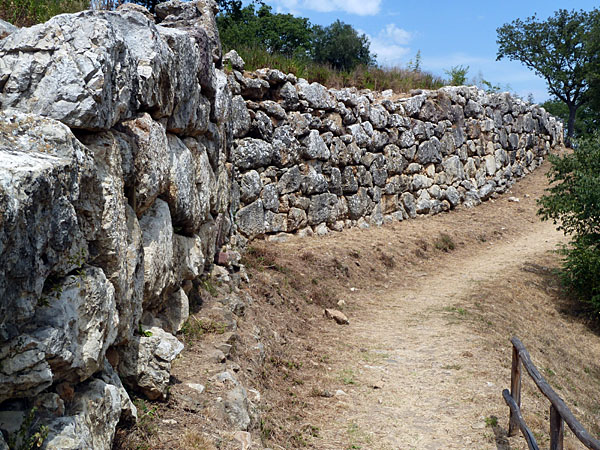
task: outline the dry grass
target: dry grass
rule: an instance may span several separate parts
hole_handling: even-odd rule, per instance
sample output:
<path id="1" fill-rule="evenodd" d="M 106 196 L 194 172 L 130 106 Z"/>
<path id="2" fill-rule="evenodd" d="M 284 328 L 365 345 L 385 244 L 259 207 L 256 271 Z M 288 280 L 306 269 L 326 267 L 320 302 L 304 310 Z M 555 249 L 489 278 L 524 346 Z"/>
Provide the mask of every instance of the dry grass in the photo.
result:
<path id="1" fill-rule="evenodd" d="M 467 336 L 478 345 L 458 353 L 459 357 L 434 362 L 464 387 L 463 395 L 448 399 L 463 408 L 476 408 L 484 428 L 476 431 L 466 424 L 466 432 L 482 439 L 456 448 L 523 449 L 522 438 L 506 438 L 507 409 L 502 400 L 500 391 L 510 383 L 510 335 L 517 334 L 527 346 L 536 364 L 589 430 L 598 434 L 600 377 L 598 360 L 600 337 L 581 315 L 573 314 L 573 305 L 561 292 L 551 268 L 555 262 L 553 253 L 502 272 L 499 276 L 458 291 L 462 295 L 449 298 L 446 308 L 430 309 L 426 305 L 410 314 L 398 314 L 397 297 L 408 299 L 412 288 L 422 284 L 425 294 L 445 288 L 442 282 L 429 286 L 426 277 L 464 264 L 468 259 L 515 240 L 537 222 L 535 198 L 542 190 L 546 180 L 540 172 L 516 185 L 510 194 L 524 199 L 518 206 L 501 198 L 472 209 L 366 230 L 354 229 L 319 238 L 293 240 L 284 244 L 256 241 L 245 258 L 252 281 L 247 290 L 254 299 L 243 320 L 238 320 L 236 348 L 225 366 L 236 367 L 236 375 L 245 386 L 261 392 L 260 418 L 249 427 L 254 440 L 269 448 L 399 448 L 382 444 L 376 432 L 398 422 L 407 404 L 418 401 L 419 395 L 400 398 L 394 391 L 394 380 L 386 379 L 382 389 L 373 387 L 382 380 L 369 374 L 378 373 L 364 366 L 384 366 L 391 370 L 396 347 L 411 326 L 418 328 L 428 319 L 439 317 L 437 334 Z M 161 418 L 175 418 L 177 425 L 159 426 L 160 442 L 153 441 L 152 449 L 193 448 L 181 441 L 186 431 L 200 434 L 224 449 L 240 449 L 216 431 L 224 428 L 214 400 L 224 392 L 210 383 L 209 377 L 224 366 L 207 366 L 205 353 L 212 350 L 220 335 L 206 332 L 174 366 L 173 376 L 180 383 L 189 381 L 207 384 L 203 403 L 193 412 L 181 403 L 181 384 L 172 386 L 175 395 L 160 411 Z M 523 387 L 523 405 L 526 418 L 538 435 L 541 445 L 546 444 L 548 404 L 526 380 Z M 343 311 L 350 317 L 350 326 L 341 327 L 323 318 L 323 306 L 336 304 L 344 299 Z M 447 231 L 456 249 L 446 252 L 434 243 Z M 256 353 L 257 339 L 264 345 L 264 355 Z M 401 347 L 418 346 L 419 342 L 406 342 Z M 385 316 L 389 316 L 394 326 L 384 325 Z M 481 379 L 495 382 L 491 389 Z M 339 388 L 348 395 L 334 396 Z M 378 342 L 378 338 L 390 339 L 389 344 Z M 440 421 L 448 412 L 440 408 Z M 202 307 L 209 310 L 211 298 Z M 572 438 L 566 448 L 572 448 Z"/>
<path id="2" fill-rule="evenodd" d="M 556 273 L 558 262 L 555 254 L 549 254 L 534 264 L 526 263 L 507 274 L 510 283 L 489 282 L 479 286 L 477 294 L 472 295 L 469 300 L 459 306 L 470 312 L 472 324 L 485 339 L 489 349 L 503 359 L 503 365 L 508 366 L 511 360 L 511 352 L 499 353 L 497 349 L 506 347 L 508 336 L 518 336 L 530 353 L 536 367 L 585 427 L 594 435 L 600 437 L 600 409 L 598 402 L 600 391 L 600 363 L 597 356 L 600 351 L 600 336 L 598 324 L 588 320 L 581 310 L 580 304 L 563 291 Z M 539 392 L 529 377 L 525 374 L 522 395 L 524 416 L 529 426 L 534 432 L 540 446 L 549 446 L 549 402 Z M 578 448 L 578 443 L 568 430 L 567 448 Z M 509 388 L 510 382 L 508 378 L 504 387 Z"/>
<path id="3" fill-rule="evenodd" d="M 271 54 L 262 49 L 249 49 L 240 48 L 236 49 L 246 64 L 246 70 L 251 71 L 266 67 L 280 70 L 285 73 L 292 73 L 311 82 L 317 82 L 331 88 L 354 87 L 361 89 L 369 89 L 377 91 L 382 91 L 390 89 L 397 93 L 406 93 L 413 89 L 437 89 L 447 84 L 446 80 L 425 71 L 395 67 L 391 68 L 368 67 L 360 66 L 349 72 L 339 71 L 327 65 L 315 63 L 307 59 L 292 58 L 276 54 Z"/>

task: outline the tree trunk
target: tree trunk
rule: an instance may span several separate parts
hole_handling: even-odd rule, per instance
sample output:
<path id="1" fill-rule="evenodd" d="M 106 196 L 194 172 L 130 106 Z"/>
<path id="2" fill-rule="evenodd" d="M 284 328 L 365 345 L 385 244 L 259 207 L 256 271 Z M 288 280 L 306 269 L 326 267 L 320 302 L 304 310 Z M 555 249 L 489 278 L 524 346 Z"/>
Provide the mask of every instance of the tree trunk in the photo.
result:
<path id="1" fill-rule="evenodd" d="M 565 141 L 565 145 L 570 148 L 572 147 L 572 139 L 574 135 L 574 129 L 577 107 L 575 104 L 569 103 L 567 105 L 569 109 L 569 115 L 567 127 L 567 135 Z"/>

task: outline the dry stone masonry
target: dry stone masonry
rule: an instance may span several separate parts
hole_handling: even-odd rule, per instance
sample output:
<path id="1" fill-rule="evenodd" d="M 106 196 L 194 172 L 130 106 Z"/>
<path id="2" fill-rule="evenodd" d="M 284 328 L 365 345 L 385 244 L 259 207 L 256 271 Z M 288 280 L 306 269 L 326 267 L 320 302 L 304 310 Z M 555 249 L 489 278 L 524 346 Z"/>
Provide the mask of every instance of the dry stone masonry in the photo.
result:
<path id="1" fill-rule="evenodd" d="M 355 226 L 367 227 L 426 214 L 447 211 L 462 203 L 473 206 L 507 190 L 517 179 L 537 167 L 546 153 L 562 142 L 562 126 L 539 106 L 529 104 L 506 93 L 486 93 L 474 87 L 448 87 L 433 91 L 416 91 L 405 97 L 395 96 L 391 91 L 380 93 L 350 89 L 330 89 L 268 68 L 243 75 L 243 64 L 237 55 L 226 55 L 234 69 L 228 80 L 234 95 L 232 116 L 235 141 L 231 157 L 236 170 L 240 207 L 235 216 L 239 232 L 250 239 L 265 234 L 279 240 L 291 232 L 304 235 L 321 234 Z"/>
<path id="2" fill-rule="evenodd" d="M 471 207 L 506 190 L 514 181 L 536 167 L 546 153 L 562 142 L 562 125 L 540 108 L 503 94 L 488 94 L 469 86 L 417 92 L 404 96 L 351 89 L 330 89 L 269 68 L 245 74 L 242 59 L 231 51 L 223 61 L 214 15 L 217 7 L 213 0 L 173 1 L 156 6 L 156 20 L 143 8 L 127 3 L 114 12 L 91 11 L 55 17 L 46 23 L 21 30 L 0 22 L 0 431 L 0 449 L 6 448 L 3 438 L 15 435 L 28 411 L 35 406 L 49 429 L 44 449 L 110 449 L 117 422 L 135 420 L 136 411 L 127 392 L 134 391 L 154 400 L 167 398 L 171 363 L 184 348 L 176 337 L 189 315 L 189 297 L 198 294 L 200 279 L 217 262 L 227 265 L 218 252 L 228 248 L 236 263 L 247 240 L 263 236 L 279 240 L 291 234 L 309 235 L 447 211 L 462 203 Z M 237 386 L 229 395 L 244 404 L 244 387 Z M 247 414 L 238 414 L 240 427 L 248 427 Z"/>

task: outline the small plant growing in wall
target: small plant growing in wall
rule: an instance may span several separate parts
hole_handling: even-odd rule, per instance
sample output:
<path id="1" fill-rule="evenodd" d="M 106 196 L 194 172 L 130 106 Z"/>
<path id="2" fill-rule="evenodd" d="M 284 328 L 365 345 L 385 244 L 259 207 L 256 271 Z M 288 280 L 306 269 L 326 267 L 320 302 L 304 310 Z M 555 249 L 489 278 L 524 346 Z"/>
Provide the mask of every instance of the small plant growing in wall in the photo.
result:
<path id="1" fill-rule="evenodd" d="M 146 330 L 145 331 L 142 327 L 141 321 L 139 324 L 138 322 L 138 331 L 137 329 L 138 335 L 145 337 L 150 337 L 154 334 L 150 331 Z"/>
<path id="2" fill-rule="evenodd" d="M 8 439 L 8 445 L 11 450 L 32 450 L 41 447 L 48 436 L 49 430 L 47 426 L 43 425 L 39 425 L 36 416 L 37 408 L 33 407 L 24 419 L 18 431 L 13 436 Z"/>

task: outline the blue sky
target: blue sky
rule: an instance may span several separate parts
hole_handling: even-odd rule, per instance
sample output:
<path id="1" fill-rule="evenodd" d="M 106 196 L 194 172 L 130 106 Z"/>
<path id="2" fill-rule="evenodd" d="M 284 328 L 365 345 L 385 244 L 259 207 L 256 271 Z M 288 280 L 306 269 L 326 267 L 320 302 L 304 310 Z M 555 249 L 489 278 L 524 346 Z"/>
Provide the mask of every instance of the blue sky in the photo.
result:
<path id="1" fill-rule="evenodd" d="M 445 70 L 457 65 L 468 65 L 470 69 L 468 75 L 470 79 L 481 76 L 494 84 L 498 84 L 524 97 L 532 93 L 536 101 L 541 102 L 548 98 L 545 82 L 519 63 L 504 60 L 496 63 L 496 28 L 517 18 L 525 18 L 535 14 L 544 20 L 560 8 L 589 10 L 600 5 L 598 1 L 578 0 L 561 1 L 553 0 L 503 0 L 499 1 L 481 0 L 476 1 L 386 0 L 264 0 L 276 11 L 308 17 L 313 24 L 327 25 L 338 19 L 350 24 L 355 28 L 368 35 L 371 41 L 371 50 L 378 55 L 379 65 L 406 65 L 420 49 L 423 69 L 445 77 Z"/>

